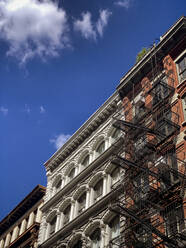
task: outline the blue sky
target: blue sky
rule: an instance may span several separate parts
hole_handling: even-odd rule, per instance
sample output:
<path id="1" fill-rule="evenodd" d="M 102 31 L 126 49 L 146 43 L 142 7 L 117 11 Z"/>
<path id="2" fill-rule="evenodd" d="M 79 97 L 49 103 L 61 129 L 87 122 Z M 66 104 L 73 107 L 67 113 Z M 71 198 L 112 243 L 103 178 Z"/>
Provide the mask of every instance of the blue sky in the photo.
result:
<path id="1" fill-rule="evenodd" d="M 180 16 L 185 14 L 186 6 L 185 0 L 155 0 L 76 0 L 48 1 L 26 0 L 0 0 L 0 121 L 1 125 L 0 154 L 1 171 L 0 176 L 0 219 L 10 212 L 37 184 L 46 185 L 46 180 L 44 163 L 68 137 L 74 133 L 101 104 L 113 93 L 121 78 L 135 63 L 136 54 L 144 47 L 148 47 L 168 29 Z"/>

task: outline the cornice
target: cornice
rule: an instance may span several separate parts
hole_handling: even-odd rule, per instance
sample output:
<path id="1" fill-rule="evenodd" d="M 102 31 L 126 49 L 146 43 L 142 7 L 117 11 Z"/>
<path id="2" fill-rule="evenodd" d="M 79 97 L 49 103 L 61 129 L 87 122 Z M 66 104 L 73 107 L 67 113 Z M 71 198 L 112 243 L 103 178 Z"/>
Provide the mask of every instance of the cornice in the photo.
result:
<path id="1" fill-rule="evenodd" d="M 186 17 L 182 16 L 161 38 L 160 36 L 160 41 L 157 45 L 153 45 L 153 46 L 147 54 L 137 63 L 121 78 L 120 83 L 117 87 L 117 91 L 119 92 L 121 96 L 127 94 L 128 90 L 132 88 L 132 84 L 136 84 L 134 83 L 139 80 L 140 77 L 145 75 L 150 69 L 151 65 L 151 60 L 155 55 L 159 58 L 165 56 L 166 53 L 172 48 L 174 44 L 178 42 L 175 38 L 179 35 L 180 39 L 184 38 L 185 36 L 186 22 Z"/>
<path id="2" fill-rule="evenodd" d="M 59 164 L 63 162 L 79 145 L 83 143 L 85 139 L 91 135 L 93 131 L 94 131 L 112 115 L 117 108 L 117 104 L 119 101 L 119 97 L 117 92 L 114 92 L 114 93 L 97 111 L 87 120 L 61 148 L 55 152 L 49 160 L 45 162 L 45 166 L 47 171 L 51 170 L 52 171 L 57 168 Z"/>

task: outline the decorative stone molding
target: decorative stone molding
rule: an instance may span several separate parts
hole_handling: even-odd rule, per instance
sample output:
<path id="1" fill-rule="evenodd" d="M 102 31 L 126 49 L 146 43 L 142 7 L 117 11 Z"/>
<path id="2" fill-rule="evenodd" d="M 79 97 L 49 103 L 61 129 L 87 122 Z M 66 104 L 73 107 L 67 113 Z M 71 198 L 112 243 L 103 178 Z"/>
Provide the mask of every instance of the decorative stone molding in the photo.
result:
<path id="1" fill-rule="evenodd" d="M 96 220 L 94 221 L 90 221 L 86 227 L 85 228 L 84 232 L 86 236 L 90 236 L 94 231 L 96 228 L 100 227 L 101 223 L 100 220 Z"/>
<path id="2" fill-rule="evenodd" d="M 102 178 L 103 178 L 103 172 L 101 172 L 103 171 L 99 172 L 94 175 L 90 178 L 89 183 L 88 183 L 90 187 L 94 187 L 95 184 Z"/>
<path id="3" fill-rule="evenodd" d="M 100 135 L 99 137 L 95 139 L 93 143 L 92 148 L 93 151 L 97 149 L 100 143 L 105 140 L 105 139 L 104 135 Z"/>
<path id="4" fill-rule="evenodd" d="M 59 211 L 63 212 L 68 205 L 72 203 L 72 197 L 68 197 L 70 198 L 65 199 L 62 203 L 59 208 Z"/>
<path id="5" fill-rule="evenodd" d="M 78 189 L 74 191 L 76 192 L 73 193 L 73 199 L 76 200 L 85 192 L 87 191 L 87 185 L 85 184 L 83 185 L 81 185 L 81 186 L 77 188 Z"/>
<path id="6" fill-rule="evenodd" d="M 49 214 L 46 219 L 46 223 L 47 221 L 48 223 L 52 221 L 52 219 L 56 216 L 57 212 L 56 208 L 55 210 L 54 210 L 51 212 Z"/>

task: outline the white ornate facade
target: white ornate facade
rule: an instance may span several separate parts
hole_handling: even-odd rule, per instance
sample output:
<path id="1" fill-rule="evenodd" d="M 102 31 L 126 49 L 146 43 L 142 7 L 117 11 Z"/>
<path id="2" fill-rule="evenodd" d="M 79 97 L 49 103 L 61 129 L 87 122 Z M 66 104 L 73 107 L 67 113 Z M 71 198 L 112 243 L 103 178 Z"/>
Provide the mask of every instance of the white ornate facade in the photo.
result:
<path id="1" fill-rule="evenodd" d="M 116 183 L 120 178 L 120 172 L 118 168 L 110 162 L 110 157 L 122 141 L 120 132 L 112 127 L 112 116 L 119 108 L 119 98 L 115 92 L 88 120 L 67 142 L 64 146 L 60 149 L 45 163 L 48 181 L 45 200 L 42 210 L 43 214 L 41 228 L 40 226 L 39 241 L 40 247 L 70 247 L 68 248 L 85 247 L 99 248 L 108 247 L 110 240 L 118 235 L 120 230 L 119 217 L 109 210 L 109 204 L 115 195 L 112 189 L 112 185 Z"/>

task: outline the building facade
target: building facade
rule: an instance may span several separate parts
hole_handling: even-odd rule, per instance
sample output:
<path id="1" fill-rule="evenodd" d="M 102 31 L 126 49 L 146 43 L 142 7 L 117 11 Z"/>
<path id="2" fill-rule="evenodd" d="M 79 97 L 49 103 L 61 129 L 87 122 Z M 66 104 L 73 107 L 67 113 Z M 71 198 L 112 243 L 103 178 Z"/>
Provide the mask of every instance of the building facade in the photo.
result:
<path id="1" fill-rule="evenodd" d="M 68 248 L 88 247 L 97 248 L 111 247 L 132 248 L 164 248 L 168 247 L 175 248 L 186 246 L 186 196 L 185 192 L 186 184 L 186 56 L 186 40 L 185 36 L 186 24 L 186 17 L 181 17 L 160 39 L 159 43 L 153 46 L 145 56 L 122 78 L 116 91 L 85 123 L 45 164 L 48 182 L 44 204 L 42 208 L 43 216 L 38 241 L 41 248 Z"/>
<path id="2" fill-rule="evenodd" d="M 39 243 L 37 243 L 39 228 L 40 224 L 42 215 L 41 208 L 43 204 L 43 199 L 45 192 L 45 187 L 38 185 L 33 190 L 33 191 L 22 200 L 0 223 L 0 248 L 37 248 Z"/>

